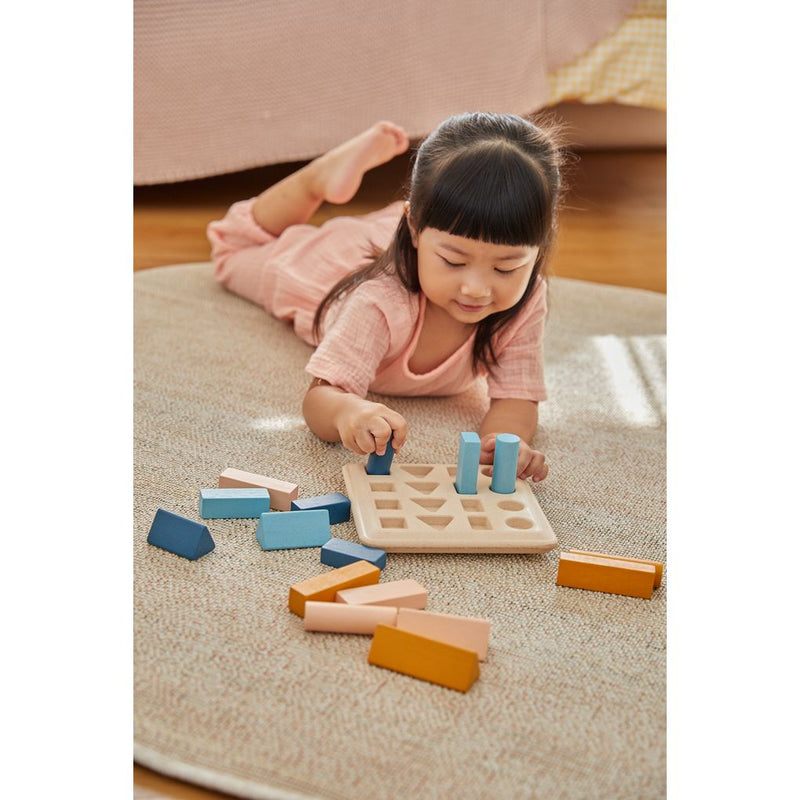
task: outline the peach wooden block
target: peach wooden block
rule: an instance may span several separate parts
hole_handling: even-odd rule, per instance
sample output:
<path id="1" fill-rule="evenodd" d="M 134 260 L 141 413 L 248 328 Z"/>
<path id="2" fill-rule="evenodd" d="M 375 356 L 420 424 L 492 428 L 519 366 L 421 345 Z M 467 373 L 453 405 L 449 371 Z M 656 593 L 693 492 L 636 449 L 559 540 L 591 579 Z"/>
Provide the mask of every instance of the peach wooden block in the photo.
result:
<path id="1" fill-rule="evenodd" d="M 359 561 L 308 579 L 290 587 L 288 607 L 294 613 L 303 618 L 306 602 L 310 600 L 328 602 L 333 601 L 337 592 L 347 588 L 364 586 L 377 583 L 380 577 L 381 569 L 365 561 Z"/>
<path id="2" fill-rule="evenodd" d="M 383 624 L 392 626 L 396 624 L 398 609 L 394 607 L 378 606 L 360 606 L 334 602 L 307 601 L 305 605 L 304 627 L 306 631 L 317 631 L 360 634 L 373 634 L 377 624 Z"/>
<path id="3" fill-rule="evenodd" d="M 219 476 L 219 488 L 246 488 L 250 487 L 267 489 L 270 496 L 270 508 L 285 512 L 291 510 L 291 502 L 298 497 L 298 485 L 269 477 L 233 468 L 227 468 Z"/>
<path id="4" fill-rule="evenodd" d="M 378 605 L 422 609 L 426 607 L 428 594 L 427 590 L 414 579 L 396 580 L 354 589 L 347 589 L 338 591 L 335 597 L 336 602 L 357 605 Z"/>
<path id="5" fill-rule="evenodd" d="M 602 557 L 589 556 L 570 552 L 562 552 L 559 558 L 559 566 L 556 581 L 556 585 L 645 598 L 651 598 L 655 581 L 655 567 L 651 565 Z"/>
<path id="6" fill-rule="evenodd" d="M 569 552 L 581 555 L 591 556 L 623 561 L 652 565 L 655 569 L 655 576 L 654 589 L 661 586 L 663 571 L 663 563 L 655 561 L 644 559 L 627 557 L 590 551 L 583 551 L 572 548 L 569 548 Z"/>
<path id="7" fill-rule="evenodd" d="M 407 608 L 398 608 L 396 627 L 401 629 L 477 652 L 479 660 L 486 661 L 491 623 L 489 620 L 447 614 L 437 613 Z"/>
<path id="8" fill-rule="evenodd" d="M 368 657 L 369 663 L 450 688 L 466 692 L 479 677 L 480 669 L 476 652 L 400 629 L 380 624 L 376 627 Z"/>

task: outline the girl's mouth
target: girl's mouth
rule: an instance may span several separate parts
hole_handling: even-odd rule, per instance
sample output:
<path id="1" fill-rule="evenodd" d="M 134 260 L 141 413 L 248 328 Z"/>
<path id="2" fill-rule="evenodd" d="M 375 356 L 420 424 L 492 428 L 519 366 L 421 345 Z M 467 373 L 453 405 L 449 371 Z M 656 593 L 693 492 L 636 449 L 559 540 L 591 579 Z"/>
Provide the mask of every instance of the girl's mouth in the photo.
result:
<path id="1" fill-rule="evenodd" d="M 486 308 L 488 304 L 478 305 L 472 305 L 466 304 L 456 301 L 456 305 L 463 311 L 467 313 L 474 313 L 482 311 Z"/>

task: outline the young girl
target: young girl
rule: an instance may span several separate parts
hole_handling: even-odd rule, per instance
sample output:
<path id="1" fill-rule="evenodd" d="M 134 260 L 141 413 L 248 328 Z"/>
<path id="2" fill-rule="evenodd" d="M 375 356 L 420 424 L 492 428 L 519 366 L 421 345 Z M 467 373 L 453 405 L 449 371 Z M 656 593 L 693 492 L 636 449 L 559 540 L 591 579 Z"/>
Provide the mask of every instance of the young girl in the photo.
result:
<path id="1" fill-rule="evenodd" d="M 423 141 L 415 156 L 407 200 L 362 217 L 337 217 L 318 227 L 305 224 L 322 202 L 346 203 L 355 195 L 365 172 L 407 150 L 409 142 L 402 128 L 383 121 L 310 163 L 254 198 L 233 204 L 224 218 L 207 226 L 217 278 L 226 288 L 262 306 L 277 318 L 292 322 L 297 336 L 317 346 L 305 369 L 313 376 L 302 406 L 308 427 L 325 441 L 341 443 L 357 454 L 384 453 L 390 438 L 396 451 L 407 438 L 407 421 L 389 406 L 366 399 L 367 390 L 388 395 L 451 395 L 463 391 L 479 376 L 486 376 L 491 405 L 480 426 L 482 464 L 492 464 L 496 434 L 513 433 L 520 437 L 518 477 L 541 481 L 549 471 L 543 454 L 531 448 L 538 421 L 538 403 L 546 398 L 543 376 L 542 338 L 546 311 L 546 287 L 541 272 L 552 243 L 561 186 L 558 149 L 545 131 L 515 115 L 472 113 L 450 117 Z"/>

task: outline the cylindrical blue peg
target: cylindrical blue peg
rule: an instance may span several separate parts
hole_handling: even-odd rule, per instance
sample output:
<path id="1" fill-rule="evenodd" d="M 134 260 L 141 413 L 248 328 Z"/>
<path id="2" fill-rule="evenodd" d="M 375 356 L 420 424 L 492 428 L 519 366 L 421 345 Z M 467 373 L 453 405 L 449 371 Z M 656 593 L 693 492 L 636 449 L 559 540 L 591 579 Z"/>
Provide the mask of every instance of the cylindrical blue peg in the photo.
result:
<path id="1" fill-rule="evenodd" d="M 493 463 L 493 472 L 490 490 L 497 493 L 509 494 L 514 493 L 516 488 L 516 482 L 517 464 L 520 440 L 516 434 L 497 434 Z"/>

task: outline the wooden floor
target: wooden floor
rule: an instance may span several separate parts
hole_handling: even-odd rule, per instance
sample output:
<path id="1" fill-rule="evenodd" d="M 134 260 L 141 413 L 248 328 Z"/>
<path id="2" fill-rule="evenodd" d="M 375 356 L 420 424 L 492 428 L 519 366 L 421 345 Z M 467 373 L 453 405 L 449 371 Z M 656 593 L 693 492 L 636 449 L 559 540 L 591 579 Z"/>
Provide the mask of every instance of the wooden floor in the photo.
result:
<path id="1" fill-rule="evenodd" d="M 569 170 L 568 181 L 571 186 L 561 218 L 561 229 L 550 271 L 552 275 L 666 292 L 666 153 L 662 151 L 609 151 L 581 153 Z M 186 183 L 136 188 L 134 194 L 134 270 L 164 265 L 209 260 L 209 246 L 204 232 L 208 221 L 220 218 L 234 201 L 255 195 L 301 165 L 287 164 Z M 409 167 L 406 154 L 367 174 L 358 194 L 348 205 L 324 205 L 310 221 L 316 225 L 337 214 L 364 214 L 402 197 L 402 188 Z"/>
<path id="2" fill-rule="evenodd" d="M 552 275 L 666 292 L 666 155 L 664 151 L 583 152 L 571 169 L 569 180 L 571 187 L 562 216 L 559 243 L 551 267 Z M 256 194 L 298 167 L 299 163 L 271 167 L 210 179 L 163 186 L 135 188 L 134 198 L 134 270 L 145 269 L 162 265 L 209 260 L 209 249 L 204 230 L 208 222 L 221 217 L 232 202 Z M 316 224 L 338 214 L 364 214 L 400 197 L 408 166 L 405 155 L 369 173 L 355 199 L 345 206 L 323 206 L 311 221 Z M 134 797 L 138 800 L 165 798 L 185 800 L 211 800 L 225 795 L 171 779 L 134 764 Z"/>

